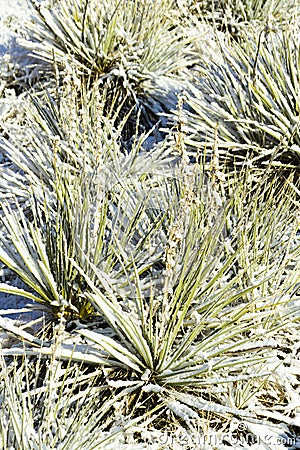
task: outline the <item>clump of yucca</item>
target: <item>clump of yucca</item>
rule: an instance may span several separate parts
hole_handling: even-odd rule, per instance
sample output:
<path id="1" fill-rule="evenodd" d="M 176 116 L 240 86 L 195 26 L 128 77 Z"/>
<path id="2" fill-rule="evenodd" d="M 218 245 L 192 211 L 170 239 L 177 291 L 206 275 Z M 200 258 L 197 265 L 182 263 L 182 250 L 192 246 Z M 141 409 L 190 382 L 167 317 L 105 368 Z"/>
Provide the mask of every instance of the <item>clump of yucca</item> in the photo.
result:
<path id="1" fill-rule="evenodd" d="M 214 0 L 208 0 L 200 2 L 192 0 L 186 0 L 185 4 L 192 14 L 214 23 L 221 29 L 228 31 L 234 36 L 242 36 L 245 25 L 248 30 L 248 25 L 258 27 L 262 27 L 266 24 L 271 25 L 276 24 L 282 26 L 289 24 L 291 19 L 296 19 L 296 15 L 298 11 L 297 1 L 293 0 L 282 1 L 280 0 L 222 0 L 218 1 Z"/>
<path id="2" fill-rule="evenodd" d="M 108 385 L 119 390 L 117 395 L 129 397 L 136 406 L 142 405 L 151 416 L 154 398 L 159 408 L 163 405 L 190 426 L 190 418 L 197 423 L 208 413 L 226 418 L 227 414 L 254 419 L 256 414 L 251 409 L 253 396 L 247 392 L 232 394 L 238 386 L 253 386 L 256 393 L 281 363 L 275 354 L 283 344 L 280 335 L 298 315 L 291 302 L 297 298 L 296 288 L 299 272 L 298 260 L 300 248 L 295 235 L 298 223 L 294 213 L 295 192 L 286 186 L 276 192 L 277 182 L 272 186 L 267 186 L 263 177 L 258 189 L 253 188 L 254 179 L 251 172 L 245 172 L 245 179 L 237 179 L 231 184 L 232 197 L 228 199 L 222 194 L 221 183 L 215 179 L 210 184 L 203 175 L 202 168 L 187 162 L 184 153 L 184 146 L 179 134 L 177 142 L 182 151 L 183 162 L 179 168 L 180 176 L 165 184 L 160 183 L 161 193 L 165 192 L 160 208 L 164 207 L 163 217 L 157 228 L 157 237 L 165 236 L 163 254 L 159 255 L 161 261 L 160 284 L 156 284 L 154 264 L 149 268 L 148 284 L 134 261 L 130 264 L 124 258 L 124 252 L 118 242 L 116 254 L 131 289 L 124 291 L 122 283 L 113 284 L 111 275 L 89 263 L 84 268 L 72 257 L 68 258 L 70 265 L 85 280 L 86 288 L 82 295 L 106 321 L 97 327 L 78 326 L 71 336 L 65 336 L 55 350 L 57 359 L 73 360 L 104 368 Z M 15 348 L 4 350 L 5 355 L 25 353 L 52 356 L 53 348 L 48 344 L 34 349 L 30 341 L 24 349 Z M 155 242 L 155 232 L 146 240 L 150 252 Z M 244 210 L 244 200 L 248 201 L 248 209 Z M 273 210 L 280 204 L 276 216 Z"/>
<path id="3" fill-rule="evenodd" d="M 169 162 L 174 160 L 163 144 L 155 149 L 151 155 L 143 149 L 144 136 L 134 138 L 129 152 L 122 146 L 121 129 L 114 126 L 114 117 L 103 116 L 102 98 L 96 89 L 79 95 L 71 82 L 63 90 L 63 94 L 58 101 L 48 93 L 28 101 L 27 118 L 28 127 L 25 133 L 9 135 L 9 140 L 1 139 L 0 147 L 13 168 L 6 164 L 0 186 L 0 201 L 2 208 L 0 238 L 1 243 L 0 260 L 25 283 L 27 289 L 21 291 L 5 284 L 1 286 L 0 290 L 31 298 L 49 307 L 55 316 L 89 318 L 95 311 L 82 296 L 87 287 L 85 280 L 70 261 L 72 259 L 94 280 L 89 264 L 108 275 L 112 283 L 118 283 L 126 292 L 133 267 L 139 273 L 144 273 L 145 283 L 150 269 L 161 257 L 162 249 L 158 238 L 155 249 L 159 252 L 149 251 L 148 244 L 162 218 L 161 212 L 155 208 L 156 200 L 157 180 L 166 178 Z M 20 170 L 23 175 L 16 175 Z M 122 262 L 118 253 L 122 254 Z"/>
<path id="4" fill-rule="evenodd" d="M 243 162 L 250 156 L 253 162 L 268 163 L 271 159 L 274 164 L 298 167 L 300 160 L 299 101 L 300 86 L 299 51 L 299 39 L 296 32 L 273 33 L 264 31 L 257 38 L 250 34 L 244 44 L 233 43 L 223 49 L 224 61 L 201 63 L 200 68 L 201 73 L 194 86 L 191 87 L 192 95 L 187 95 L 187 103 L 190 108 L 184 113 L 188 136 L 187 140 L 191 155 L 200 152 L 209 155 L 217 145 L 220 158 L 224 160 L 234 160 Z"/>
<path id="5" fill-rule="evenodd" d="M 63 0 L 50 7 L 42 5 L 35 0 L 30 0 L 34 10 L 34 21 L 28 25 L 31 40 L 22 40 L 23 44 L 37 61 L 37 65 L 46 70 L 54 64 L 61 69 L 71 64 L 76 68 L 89 85 L 96 80 L 109 87 L 107 93 L 109 106 L 112 92 L 118 92 L 117 104 L 124 102 L 124 114 L 136 106 L 144 115 L 143 120 L 145 127 L 153 124 L 157 119 L 156 113 L 165 109 L 171 99 L 181 74 L 191 61 L 187 41 L 179 30 L 173 26 L 170 13 L 175 4 L 173 0 L 112 1 L 80 0 Z M 171 83 L 169 77 L 173 78 Z"/>

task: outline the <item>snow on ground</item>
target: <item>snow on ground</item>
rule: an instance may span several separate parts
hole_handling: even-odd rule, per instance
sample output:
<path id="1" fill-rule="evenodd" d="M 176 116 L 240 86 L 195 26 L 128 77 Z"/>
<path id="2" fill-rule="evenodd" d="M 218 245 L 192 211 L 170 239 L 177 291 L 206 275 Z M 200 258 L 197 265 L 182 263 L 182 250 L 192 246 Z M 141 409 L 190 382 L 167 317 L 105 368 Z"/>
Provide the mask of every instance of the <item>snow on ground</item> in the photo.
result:
<path id="1" fill-rule="evenodd" d="M 15 36 L 15 32 L 17 32 L 19 28 L 21 23 L 28 18 L 29 14 L 29 10 L 27 0 L 0 0 L 0 55 L 2 55 L 6 52 L 7 48 L 7 43 L 11 37 Z"/>

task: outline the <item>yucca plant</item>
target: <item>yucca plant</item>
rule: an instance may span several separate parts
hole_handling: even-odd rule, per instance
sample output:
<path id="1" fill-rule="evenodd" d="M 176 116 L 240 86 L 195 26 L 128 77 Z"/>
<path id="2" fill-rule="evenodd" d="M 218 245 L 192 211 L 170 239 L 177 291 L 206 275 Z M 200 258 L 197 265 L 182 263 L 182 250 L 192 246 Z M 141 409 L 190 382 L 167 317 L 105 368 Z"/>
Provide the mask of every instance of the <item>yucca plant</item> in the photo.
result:
<path id="1" fill-rule="evenodd" d="M 162 385 L 207 385 L 207 375 L 210 383 L 214 383 L 209 376 L 210 370 L 222 373 L 225 366 L 227 375 L 231 366 L 235 372 L 241 362 L 244 366 L 246 357 L 240 355 L 240 346 L 250 348 L 257 345 L 242 337 L 247 332 L 250 322 L 259 316 L 262 321 L 266 318 L 266 334 L 272 334 L 272 326 L 267 326 L 270 320 L 270 308 L 275 300 L 280 310 L 280 299 L 283 295 L 279 288 L 275 292 L 270 290 L 274 271 L 282 257 L 283 249 L 280 245 L 281 254 L 275 258 L 274 262 L 269 258 L 269 267 L 263 264 L 255 253 L 245 269 L 234 269 L 239 253 L 249 256 L 249 248 L 238 245 L 236 251 L 226 256 L 226 244 L 221 245 L 224 222 L 219 223 L 211 216 L 211 221 L 203 219 L 203 211 L 189 202 L 194 198 L 189 190 L 190 198 L 184 197 L 185 209 L 179 214 L 171 227 L 166 250 L 166 267 L 163 278 L 163 289 L 161 294 L 153 292 L 150 302 L 150 307 L 146 304 L 137 280 L 136 305 L 136 323 L 131 323 L 132 311 L 127 317 L 119 310 L 116 295 L 110 288 L 111 297 L 110 301 L 87 281 L 92 289 L 93 294 L 88 294 L 91 302 L 99 308 L 119 334 L 120 340 L 114 342 L 109 338 L 102 340 L 102 336 L 84 329 L 80 332 L 90 341 L 95 343 L 98 350 L 103 350 L 116 358 L 119 353 L 121 367 L 127 364 L 142 374 L 146 370 L 150 380 Z M 272 252 L 277 238 L 271 225 L 261 253 L 267 254 L 272 246 Z M 249 266 L 257 268 L 245 287 L 243 279 Z M 295 260 L 299 250 L 298 244 L 290 255 L 283 257 L 284 262 Z M 264 296 L 258 304 L 256 295 Z M 275 309 L 273 323 L 277 323 Z M 222 317 L 221 323 L 217 325 L 218 317 Z M 253 360 L 249 354 L 249 361 L 255 361 L 257 353 Z M 259 217 L 255 221 L 258 229 Z M 226 219 L 226 209 L 222 219 Z M 250 233 L 252 247 L 254 243 Z M 136 341 L 138 333 L 141 337 Z"/>
<path id="2" fill-rule="evenodd" d="M 176 179 L 175 202 L 171 197 L 164 224 L 167 237 L 160 285 L 150 279 L 147 286 L 143 286 L 143 278 L 133 263 L 129 269 L 135 273 L 130 280 L 131 292 L 124 295 L 105 273 L 89 262 L 93 279 L 73 258 L 69 260 L 88 285 L 83 296 L 105 320 L 107 327 L 90 329 L 86 326 L 79 326 L 70 339 L 62 341 L 56 352 L 58 358 L 105 366 L 113 373 L 120 373 L 120 382 L 114 379 L 117 387 L 125 381 L 135 384 L 136 396 L 155 395 L 172 411 L 187 423 L 205 412 L 254 418 L 255 414 L 228 403 L 218 394 L 217 385 L 232 385 L 258 379 L 258 383 L 264 383 L 272 374 L 269 364 L 276 359 L 276 347 L 280 345 L 280 331 L 289 326 L 296 318 L 296 309 L 290 307 L 290 296 L 294 294 L 299 272 L 297 261 L 300 249 L 295 236 L 297 221 L 294 230 L 284 230 L 284 225 L 290 225 L 294 216 L 293 195 L 284 188 L 281 194 L 286 213 L 274 226 L 272 205 L 277 205 L 277 199 L 266 188 L 254 193 L 246 217 L 241 214 L 239 204 L 235 206 L 235 196 L 228 201 L 221 194 L 215 195 L 217 186 L 210 187 L 196 167 L 181 166 L 182 176 Z M 34 348 L 29 345 L 24 352 L 33 355 L 39 353 L 51 355 L 50 347 Z M 288 234 L 289 241 L 296 241 L 292 246 L 276 242 L 281 230 Z M 257 204 L 266 202 L 267 217 L 255 213 Z M 3 354 L 24 354 L 23 349 L 7 349 Z M 245 222 L 242 237 L 239 226 Z M 287 273 L 293 271 L 293 283 Z M 260 245 L 257 249 L 257 237 L 260 236 Z M 243 179 L 239 188 L 245 186 Z"/>
<path id="3" fill-rule="evenodd" d="M 107 92 L 107 103 L 110 108 L 112 92 L 116 88 L 119 104 L 124 103 L 123 116 L 135 107 L 143 112 L 143 124 L 149 128 L 160 119 L 156 114 L 163 111 L 169 103 L 175 104 L 174 88 L 180 79 L 179 75 L 191 63 L 192 55 L 188 51 L 189 44 L 181 33 L 174 27 L 170 18 L 170 13 L 175 4 L 173 0 L 139 1 L 118 0 L 101 2 L 93 0 L 65 0 L 55 3 L 52 7 L 41 5 L 37 1 L 31 0 L 34 11 L 34 21 L 27 25 L 30 32 L 30 40 L 22 40 L 23 44 L 37 61 L 37 66 L 46 70 L 54 65 L 62 72 L 65 67 L 74 66 L 89 85 L 95 80 L 99 80 L 102 84 L 109 88 Z M 155 102 L 151 100 L 154 96 Z"/>
<path id="4" fill-rule="evenodd" d="M 295 0 L 288 0 L 284 1 L 278 0 L 216 0 L 208 0 L 199 2 L 192 0 L 185 0 L 185 5 L 194 15 L 214 23 L 220 29 L 228 32 L 235 37 L 244 37 L 246 31 L 250 26 L 262 29 L 265 25 L 272 26 L 287 26 L 293 18 L 295 22 L 299 9 L 299 3 Z"/>
<path id="5" fill-rule="evenodd" d="M 172 175 L 176 160 L 167 144 L 163 143 L 156 147 L 151 154 L 144 150 L 143 145 L 148 135 L 133 138 L 129 150 L 123 145 L 121 137 L 122 123 L 117 129 L 114 125 L 114 111 L 111 117 L 104 116 L 102 98 L 97 91 L 85 92 L 79 97 L 69 84 L 58 102 L 47 92 L 41 98 L 33 97 L 28 108 L 27 122 L 30 127 L 27 135 L 11 135 L 1 142 L 3 151 L 14 167 L 5 167 L 1 185 L 2 223 L 1 239 L 2 245 L 1 259 L 30 289 L 19 293 L 49 306 L 56 317 L 63 312 L 69 318 L 77 316 L 83 318 L 93 315 L 93 309 L 82 297 L 82 293 L 87 286 L 83 278 L 70 263 L 70 258 L 75 258 L 78 264 L 91 275 L 87 262 L 91 262 L 111 277 L 125 289 L 133 275 L 130 269 L 134 263 L 139 273 L 144 273 L 145 282 L 151 266 L 156 262 L 160 265 L 164 239 L 160 232 L 154 237 L 164 216 L 164 210 L 159 208 L 160 180 Z M 2 285 L 2 291 L 18 292 L 10 286 Z M 152 250 L 148 252 L 148 245 L 153 237 Z M 21 170 L 23 175 L 14 175 Z"/>
<path id="6" fill-rule="evenodd" d="M 149 252 L 148 245 L 162 219 L 161 211 L 153 209 L 146 192 L 133 196 L 131 192 L 123 187 L 118 187 L 115 194 L 113 190 L 101 192 L 86 179 L 77 182 L 64 170 L 56 183 L 57 191 L 53 194 L 52 205 L 46 197 L 44 205 L 40 203 L 40 198 L 33 197 L 26 216 L 18 204 L 13 207 L 6 202 L 2 202 L 2 216 L 1 221 L 2 229 L 0 235 L 1 245 L 0 260 L 29 287 L 30 291 L 20 290 L 9 285 L 1 284 L 0 290 L 28 297 L 49 307 L 55 315 L 63 314 L 68 318 L 76 317 L 85 318 L 93 314 L 93 310 L 82 296 L 87 286 L 79 271 L 69 262 L 72 257 L 90 274 L 88 260 L 103 271 L 126 291 L 129 280 L 133 276 L 129 268 L 135 263 L 138 273 L 146 273 L 156 261 L 160 261 L 163 249 L 157 237 L 153 242 L 154 248 Z"/>
<path id="7" fill-rule="evenodd" d="M 271 160 L 273 165 L 292 168 L 299 166 L 299 63 L 299 45 L 297 35 L 291 31 L 282 33 L 262 33 L 259 38 L 249 35 L 246 43 L 242 45 L 235 43 L 223 49 L 224 58 L 223 62 L 201 63 L 201 74 L 192 88 L 192 95 L 187 94 L 187 103 L 190 108 L 185 111 L 185 122 L 187 134 L 187 141 L 192 156 L 197 152 L 211 156 L 214 148 L 218 149 L 219 156 L 224 161 L 234 161 L 238 164 L 248 162 L 263 164 L 268 164 Z"/>

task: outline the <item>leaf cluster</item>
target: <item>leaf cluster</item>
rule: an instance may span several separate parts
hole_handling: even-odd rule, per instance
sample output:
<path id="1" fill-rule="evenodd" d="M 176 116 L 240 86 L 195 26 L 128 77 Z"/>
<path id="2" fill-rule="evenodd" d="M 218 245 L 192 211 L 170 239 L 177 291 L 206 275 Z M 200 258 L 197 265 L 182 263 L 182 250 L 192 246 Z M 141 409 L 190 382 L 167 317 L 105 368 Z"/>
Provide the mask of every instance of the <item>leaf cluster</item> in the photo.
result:
<path id="1" fill-rule="evenodd" d="M 210 156 L 216 146 L 221 159 L 241 163 L 248 161 L 268 164 L 270 160 L 274 164 L 292 168 L 299 166 L 299 48 L 297 36 L 292 31 L 275 34 L 263 30 L 258 39 L 250 35 L 244 44 L 233 43 L 223 50 L 223 62 L 202 63 L 200 75 L 192 88 L 192 94 L 187 94 L 187 103 L 190 108 L 186 109 L 185 120 L 187 135 L 187 142 L 190 146 L 192 155 L 197 150 Z"/>

